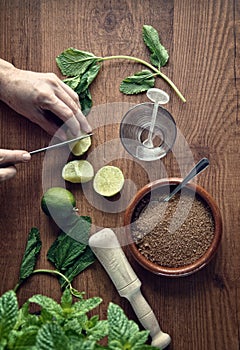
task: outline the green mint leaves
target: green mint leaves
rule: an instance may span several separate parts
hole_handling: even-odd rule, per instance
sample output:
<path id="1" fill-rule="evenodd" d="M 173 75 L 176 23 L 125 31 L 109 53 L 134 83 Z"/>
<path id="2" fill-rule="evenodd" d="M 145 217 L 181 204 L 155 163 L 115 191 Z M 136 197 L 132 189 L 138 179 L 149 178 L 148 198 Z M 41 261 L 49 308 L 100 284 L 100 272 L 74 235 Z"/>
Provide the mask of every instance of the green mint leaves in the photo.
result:
<path id="1" fill-rule="evenodd" d="M 63 75 L 70 77 L 76 76 L 80 76 L 84 74 L 92 64 L 92 63 L 97 61 L 97 57 L 96 57 L 91 53 L 85 51 L 81 51 L 74 48 L 68 48 L 56 58 L 56 61 Z"/>
<path id="2" fill-rule="evenodd" d="M 155 80 L 154 75 L 148 70 L 142 70 L 141 72 L 135 73 L 135 75 L 125 78 L 120 85 L 120 91 L 126 94 L 137 94 L 146 91 L 154 86 Z"/>
<path id="3" fill-rule="evenodd" d="M 76 216 L 75 223 L 67 233 L 62 232 L 55 241 L 50 248 L 47 254 L 48 260 L 53 263 L 57 270 L 60 272 L 71 282 L 74 278 L 76 276 L 86 268 L 92 264 L 96 259 L 93 253 L 87 243 L 88 239 L 89 232 L 91 225 L 91 221 L 90 217 L 82 216 Z M 64 279 L 60 278 L 59 280 L 62 288 L 66 287 L 67 283 Z"/>
<path id="4" fill-rule="evenodd" d="M 41 249 L 42 244 L 41 242 L 39 230 L 36 228 L 32 228 L 29 233 L 26 247 L 25 251 L 20 268 L 20 274 L 18 284 L 19 285 L 33 273 L 38 256 Z"/>
<path id="5" fill-rule="evenodd" d="M 120 350 L 124 349 L 133 350 L 158 349 L 154 347 L 146 344 L 149 332 L 147 331 L 139 331 L 137 324 L 127 318 L 123 311 L 117 304 L 109 303 L 107 314 L 107 320 L 99 320 L 98 314 L 89 318 L 87 314 L 94 309 L 102 302 L 101 298 L 97 297 L 86 299 L 82 298 L 75 303 L 68 288 L 63 293 L 60 304 L 51 298 L 38 294 L 33 296 L 19 309 L 16 295 L 14 291 L 9 291 L 2 295 L 0 299 L 0 350 L 14 349 L 45 350 L 98 350 L 103 349 Z M 37 304 L 40 308 L 40 312 L 39 316 L 31 314 L 29 308 L 32 303 Z M 107 336 L 108 344 L 105 346 L 100 345 L 99 342 Z"/>
<path id="6" fill-rule="evenodd" d="M 47 270 L 43 269 L 35 270 L 35 267 L 42 244 L 40 238 L 40 234 L 38 228 L 32 228 L 29 234 L 25 251 L 20 268 L 20 274 L 18 283 L 15 288 L 15 292 L 21 284 L 31 275 L 37 273 L 49 273 L 57 275 L 59 278 L 59 282 L 62 288 L 69 287 L 75 296 L 79 297 L 80 295 L 71 285 L 72 280 L 81 272 L 93 263 L 97 259 L 88 245 L 88 240 L 91 223 L 91 218 L 87 216 L 80 216 L 74 215 L 72 221 L 67 233 L 61 232 L 48 251 L 47 256 L 48 260 L 55 266 L 56 270 Z"/>
<path id="7" fill-rule="evenodd" d="M 81 106 L 83 112 L 86 116 L 92 107 L 92 98 L 89 88 L 91 84 L 97 76 L 101 68 L 101 63 L 108 60 L 121 59 L 130 60 L 144 65 L 147 69 L 143 70 L 125 78 L 120 85 L 120 91 L 125 94 L 137 94 L 146 91 L 155 85 L 155 77 L 160 77 L 166 81 L 173 89 L 182 101 L 186 102 L 184 97 L 175 85 L 166 75 L 161 72 L 161 68 L 167 64 L 169 57 L 169 55 L 165 47 L 161 44 L 158 33 L 151 25 L 144 25 L 142 31 L 143 41 L 150 51 L 150 63 L 139 58 L 131 56 L 120 55 L 105 57 L 98 57 L 91 53 L 73 48 L 68 48 L 56 57 L 56 62 L 61 72 L 67 78 L 63 81 L 78 93 Z"/>
<path id="8" fill-rule="evenodd" d="M 89 52 L 83 51 L 78 50 L 74 48 L 69 48 L 60 54 L 56 59 L 57 64 L 62 74 L 68 77 L 63 81 L 75 91 L 76 91 L 79 96 L 82 111 L 86 116 L 90 110 L 92 106 L 92 100 L 90 92 L 88 88 L 89 86 L 97 76 L 101 66 L 98 62 L 98 58 Z"/>
<path id="9" fill-rule="evenodd" d="M 159 68 L 165 66 L 169 58 L 168 52 L 160 42 L 158 33 L 153 27 L 148 25 L 144 25 L 143 28 L 143 38 L 144 42 L 149 49 L 152 53 L 150 57 L 151 63 L 155 66 Z"/>
<path id="10" fill-rule="evenodd" d="M 17 320 L 18 308 L 18 304 L 16 296 L 14 292 L 12 291 L 7 291 L 0 299 L 0 347 L 6 344 L 6 339 L 8 336 L 9 332 L 13 329 L 15 325 Z"/>
<path id="11" fill-rule="evenodd" d="M 156 349 L 153 346 L 144 345 L 148 339 L 149 331 L 140 331 L 138 325 L 133 321 L 128 319 L 121 308 L 117 304 L 110 303 L 108 309 L 109 334 L 108 338 L 109 342 L 109 348 L 113 350 L 131 349 L 132 350 Z"/>

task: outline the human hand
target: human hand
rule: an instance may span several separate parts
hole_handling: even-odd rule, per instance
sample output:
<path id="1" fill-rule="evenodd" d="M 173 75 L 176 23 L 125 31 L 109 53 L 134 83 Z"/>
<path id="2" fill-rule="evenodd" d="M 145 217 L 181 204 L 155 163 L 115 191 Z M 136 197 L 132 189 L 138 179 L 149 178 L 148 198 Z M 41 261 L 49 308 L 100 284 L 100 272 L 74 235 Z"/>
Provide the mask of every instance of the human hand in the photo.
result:
<path id="1" fill-rule="evenodd" d="M 14 150 L 0 149 L 0 182 L 3 181 L 7 180 L 13 177 L 16 173 L 16 169 L 15 164 L 22 162 L 26 162 L 30 160 L 31 159 L 31 155 L 27 152 L 22 150 Z"/>
<path id="2" fill-rule="evenodd" d="M 68 127 L 74 136 L 78 136 L 81 130 L 87 132 L 92 130 L 86 118 L 82 113 L 80 109 L 80 105 L 78 95 L 68 86 L 63 82 L 53 73 L 43 73 L 21 70 L 6 62 L 0 59 L 0 62 L 7 64 L 7 74 L 1 76 L 1 99 L 17 112 L 37 124 L 50 134 L 53 135 L 58 131 L 57 136 L 63 139 L 67 139 L 65 133 L 54 121 L 47 118 L 44 112 L 49 111 L 53 113 L 63 121 Z M 0 74 L 2 73 L 0 63 Z"/>

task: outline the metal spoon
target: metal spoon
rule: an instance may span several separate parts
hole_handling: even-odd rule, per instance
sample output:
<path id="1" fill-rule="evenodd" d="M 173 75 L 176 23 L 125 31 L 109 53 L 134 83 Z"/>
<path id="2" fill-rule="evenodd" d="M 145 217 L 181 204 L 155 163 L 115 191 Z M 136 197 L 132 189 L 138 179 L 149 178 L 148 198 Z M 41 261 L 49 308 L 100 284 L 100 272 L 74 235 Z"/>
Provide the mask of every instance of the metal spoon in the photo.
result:
<path id="1" fill-rule="evenodd" d="M 153 132 L 156 121 L 156 118 L 158 110 L 159 104 L 165 104 L 169 102 L 169 95 L 165 92 L 162 90 L 156 88 L 152 88 L 147 91 L 147 96 L 153 103 L 154 101 L 154 105 L 152 114 L 150 127 L 147 139 L 143 141 L 143 145 L 148 148 L 153 148 L 154 146 L 152 141 L 153 139 Z"/>
<path id="2" fill-rule="evenodd" d="M 197 175 L 207 168 L 209 165 L 209 160 L 206 158 L 202 158 L 192 169 L 179 185 L 174 188 L 172 192 L 161 201 L 166 202 L 167 202 L 178 192 L 191 180 Z M 153 202 L 155 202 L 154 200 Z"/>

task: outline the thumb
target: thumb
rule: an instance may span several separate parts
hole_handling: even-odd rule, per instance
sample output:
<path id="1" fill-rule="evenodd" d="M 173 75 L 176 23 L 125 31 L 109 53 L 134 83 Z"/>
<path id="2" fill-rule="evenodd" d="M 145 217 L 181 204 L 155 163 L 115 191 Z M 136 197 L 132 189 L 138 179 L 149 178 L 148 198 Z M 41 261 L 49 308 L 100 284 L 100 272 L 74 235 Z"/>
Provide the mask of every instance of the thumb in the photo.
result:
<path id="1" fill-rule="evenodd" d="M 7 164 L 15 164 L 21 162 L 25 162 L 31 159 L 31 155 L 27 152 L 22 150 L 14 150 L 0 149 L 0 166 L 3 166 Z"/>

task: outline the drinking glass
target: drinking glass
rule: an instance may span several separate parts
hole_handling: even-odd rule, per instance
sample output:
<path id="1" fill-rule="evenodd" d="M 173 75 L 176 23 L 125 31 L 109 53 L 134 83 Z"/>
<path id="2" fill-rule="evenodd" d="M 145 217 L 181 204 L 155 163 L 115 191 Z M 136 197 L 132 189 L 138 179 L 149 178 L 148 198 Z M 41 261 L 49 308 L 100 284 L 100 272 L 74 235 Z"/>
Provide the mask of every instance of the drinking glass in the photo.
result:
<path id="1" fill-rule="evenodd" d="M 145 103 L 139 104 L 127 111 L 122 120 L 120 126 L 120 138 L 123 145 L 129 154 L 138 159 L 144 161 L 151 161 L 159 159 L 165 156 L 172 148 L 176 139 L 177 131 L 176 124 L 171 114 L 167 110 L 160 106 L 158 108 L 157 114 L 152 136 L 153 147 L 151 148 L 144 146 L 143 142 L 147 139 L 151 123 L 154 103 L 149 102 Z"/>

